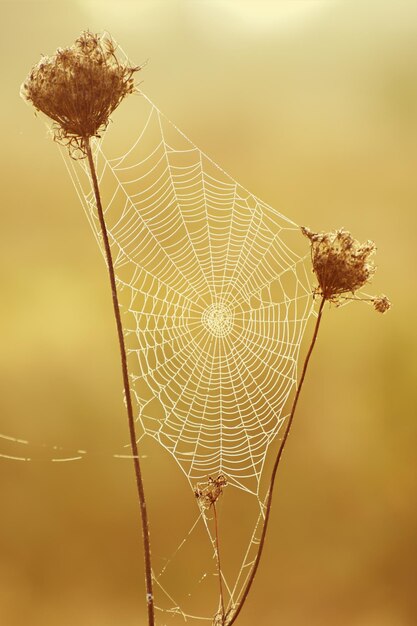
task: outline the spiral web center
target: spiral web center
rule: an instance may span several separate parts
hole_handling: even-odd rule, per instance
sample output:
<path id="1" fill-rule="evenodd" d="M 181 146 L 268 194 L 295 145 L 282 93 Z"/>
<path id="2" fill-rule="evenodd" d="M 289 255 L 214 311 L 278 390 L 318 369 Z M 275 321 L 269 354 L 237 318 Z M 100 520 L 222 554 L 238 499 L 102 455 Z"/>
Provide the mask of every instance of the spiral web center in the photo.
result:
<path id="1" fill-rule="evenodd" d="M 203 323 L 207 330 L 216 337 L 226 337 L 230 332 L 233 325 L 233 315 L 229 306 L 219 303 L 221 304 L 213 304 L 204 311 L 202 318 Z"/>

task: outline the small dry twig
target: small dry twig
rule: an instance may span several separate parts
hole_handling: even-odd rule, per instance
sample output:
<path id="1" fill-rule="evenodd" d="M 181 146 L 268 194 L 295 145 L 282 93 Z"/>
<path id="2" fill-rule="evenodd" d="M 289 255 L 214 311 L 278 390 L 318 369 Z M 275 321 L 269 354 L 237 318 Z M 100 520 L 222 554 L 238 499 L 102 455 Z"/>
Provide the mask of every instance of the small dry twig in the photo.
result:
<path id="1" fill-rule="evenodd" d="M 196 485 L 194 492 L 200 507 L 203 512 L 212 508 L 214 516 L 214 523 L 215 541 L 214 543 L 217 568 L 217 572 L 219 583 L 219 609 L 213 620 L 213 626 L 225 626 L 228 614 L 226 613 L 225 608 L 220 551 L 219 528 L 216 503 L 223 492 L 223 488 L 227 485 L 227 479 L 222 473 L 215 479 L 209 476 L 207 482 L 201 482 Z"/>

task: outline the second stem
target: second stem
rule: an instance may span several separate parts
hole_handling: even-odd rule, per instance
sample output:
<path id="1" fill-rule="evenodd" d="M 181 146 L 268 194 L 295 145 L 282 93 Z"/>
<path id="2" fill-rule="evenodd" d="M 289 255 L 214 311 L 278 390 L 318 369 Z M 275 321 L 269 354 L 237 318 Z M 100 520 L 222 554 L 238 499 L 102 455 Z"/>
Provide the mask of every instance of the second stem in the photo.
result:
<path id="1" fill-rule="evenodd" d="M 277 456 L 275 460 L 271 476 L 265 509 L 265 516 L 260 539 L 258 549 L 250 576 L 236 610 L 232 618 L 226 626 L 231 626 L 235 622 L 241 611 L 249 593 L 259 566 L 260 560 L 263 552 L 270 515 L 272 503 L 273 491 L 277 472 L 292 425 L 294 418 L 298 402 L 305 378 L 309 363 L 317 338 L 323 312 L 324 305 L 326 301 L 323 296 L 319 308 L 317 318 L 310 345 L 305 358 L 299 384 L 296 392 L 287 424 Z"/>

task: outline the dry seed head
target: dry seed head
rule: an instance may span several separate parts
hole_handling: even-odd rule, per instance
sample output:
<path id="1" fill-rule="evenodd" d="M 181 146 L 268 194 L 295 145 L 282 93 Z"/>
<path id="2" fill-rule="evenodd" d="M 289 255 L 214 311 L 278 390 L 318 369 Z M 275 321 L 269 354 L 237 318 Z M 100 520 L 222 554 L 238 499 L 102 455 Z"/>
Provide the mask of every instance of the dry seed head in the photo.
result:
<path id="1" fill-rule="evenodd" d="M 379 296 L 372 299 L 372 303 L 376 311 L 377 311 L 383 314 L 384 313 L 388 311 L 391 307 L 391 303 L 387 296 L 383 295 Z"/>
<path id="2" fill-rule="evenodd" d="M 319 294 L 326 300 L 337 302 L 343 294 L 355 292 L 369 282 L 376 270 L 374 265 L 370 258 L 375 252 L 376 248 L 372 241 L 368 241 L 362 244 L 353 238 L 349 232 L 343 229 L 328 233 L 316 233 L 302 226 L 302 233 L 309 238 L 311 245 L 311 256 L 313 268 L 319 285 L 315 292 Z"/>
<path id="3" fill-rule="evenodd" d="M 31 71 L 21 88 L 21 96 L 55 122 L 53 129 L 55 140 L 69 146 L 72 157 L 78 152 L 85 154 L 85 142 L 105 129 L 112 113 L 126 96 L 134 91 L 135 87 L 133 76 L 141 67 L 134 67 L 119 61 L 116 55 L 116 45 L 108 35 L 104 37 L 85 31 L 78 38 L 72 46 L 64 49 L 58 49 L 52 57 L 42 57 L 40 61 Z"/>
<path id="4" fill-rule="evenodd" d="M 209 477 L 207 481 L 203 483 L 201 482 L 197 484 L 194 490 L 195 495 L 198 500 L 201 509 L 206 510 L 210 508 L 218 499 L 223 492 L 223 487 L 227 485 L 227 479 L 222 473 L 215 479 Z"/>

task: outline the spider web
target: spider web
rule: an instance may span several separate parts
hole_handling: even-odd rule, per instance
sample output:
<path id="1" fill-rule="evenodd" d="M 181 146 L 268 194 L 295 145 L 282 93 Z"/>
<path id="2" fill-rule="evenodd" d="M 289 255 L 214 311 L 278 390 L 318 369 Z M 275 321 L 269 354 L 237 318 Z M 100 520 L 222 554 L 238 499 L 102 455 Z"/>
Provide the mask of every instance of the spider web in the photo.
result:
<path id="1" fill-rule="evenodd" d="M 145 95 L 141 94 L 142 106 L 148 110 L 135 142 L 123 156 L 107 158 L 101 141 L 94 142 L 94 153 L 121 303 L 132 391 L 141 428 L 171 453 L 192 485 L 212 475 L 224 474 L 231 484 L 257 494 L 267 449 L 286 418 L 284 410 L 288 397 L 296 382 L 296 365 L 303 332 L 312 310 L 311 288 L 305 256 L 298 253 L 299 227 L 243 188 L 210 159 L 173 125 Z M 69 167 L 95 236 L 101 246 L 101 234 L 86 163 L 82 161 L 83 176 L 78 163 L 69 162 Z"/>
<path id="2" fill-rule="evenodd" d="M 179 130 L 143 92 L 135 101 L 136 141 L 121 154 L 109 157 L 108 135 L 94 143 L 94 156 L 112 251 L 121 307 L 138 432 L 151 437 L 173 456 L 192 487 L 212 476 L 225 475 L 229 484 L 255 497 L 246 530 L 242 560 L 222 573 L 228 611 L 233 610 L 243 590 L 255 558 L 264 516 L 265 494 L 261 493 L 262 472 L 268 450 L 288 415 L 288 398 L 296 385 L 299 350 L 307 322 L 313 311 L 310 260 L 297 225 L 240 185 Z M 200 604 L 191 602 L 193 595 L 217 592 L 216 547 L 211 511 L 200 511 L 190 530 L 158 573 L 154 570 L 154 582 L 161 595 L 158 608 L 173 619 L 213 621 L 213 616 L 200 615 Z M 94 196 L 86 161 L 65 160 L 95 236 L 104 255 Z M 193 573 L 193 584 L 179 601 L 172 589 L 178 575 L 181 552 L 186 572 L 195 556 L 190 546 L 197 545 L 200 555 L 201 571 Z M 221 514 L 224 535 L 237 523 L 231 506 Z M 201 530 L 210 535 L 209 552 L 201 556 Z"/>
<path id="3" fill-rule="evenodd" d="M 126 149 L 120 154 L 120 140 L 113 142 L 110 129 L 101 140 L 93 140 L 93 151 L 113 257 L 127 349 L 130 381 L 135 409 L 138 441 L 149 435 L 173 456 L 192 488 L 212 476 L 223 474 L 236 493 L 252 498 L 254 506 L 245 529 L 243 559 L 222 574 L 228 609 L 233 609 L 243 589 L 255 557 L 264 514 L 265 495 L 260 486 L 267 452 L 288 415 L 288 398 L 296 386 L 299 351 L 305 327 L 314 310 L 309 253 L 297 225 L 243 187 L 187 138 L 143 92 L 134 101 L 134 127 L 129 123 Z M 170 557 L 153 575 L 161 596 L 158 609 L 175 619 L 212 621 L 214 616 L 204 617 L 190 598 L 207 586 L 213 594 L 217 589 L 215 560 L 216 548 L 210 511 L 201 511 Z M 63 148 L 63 156 L 97 242 L 105 258 L 87 161 L 72 161 Z M 188 571 L 196 541 L 201 552 L 201 532 L 210 534 L 207 555 L 201 557 L 201 571 L 193 573 L 194 585 L 187 587 L 186 598 L 178 599 L 168 575 L 178 578 L 178 559 L 182 555 Z M 85 450 L 68 451 L 60 446 L 52 446 L 50 458 L 53 462 L 80 461 L 89 453 Z M 219 504 L 225 534 L 228 521 L 234 537 L 236 524 L 229 494 Z M 0 434 L 3 443 L 28 449 L 31 444 L 26 440 Z M 12 453 L 1 458 L 31 461 L 33 455 Z M 130 458 L 130 454 L 112 454 L 117 458 Z"/>

